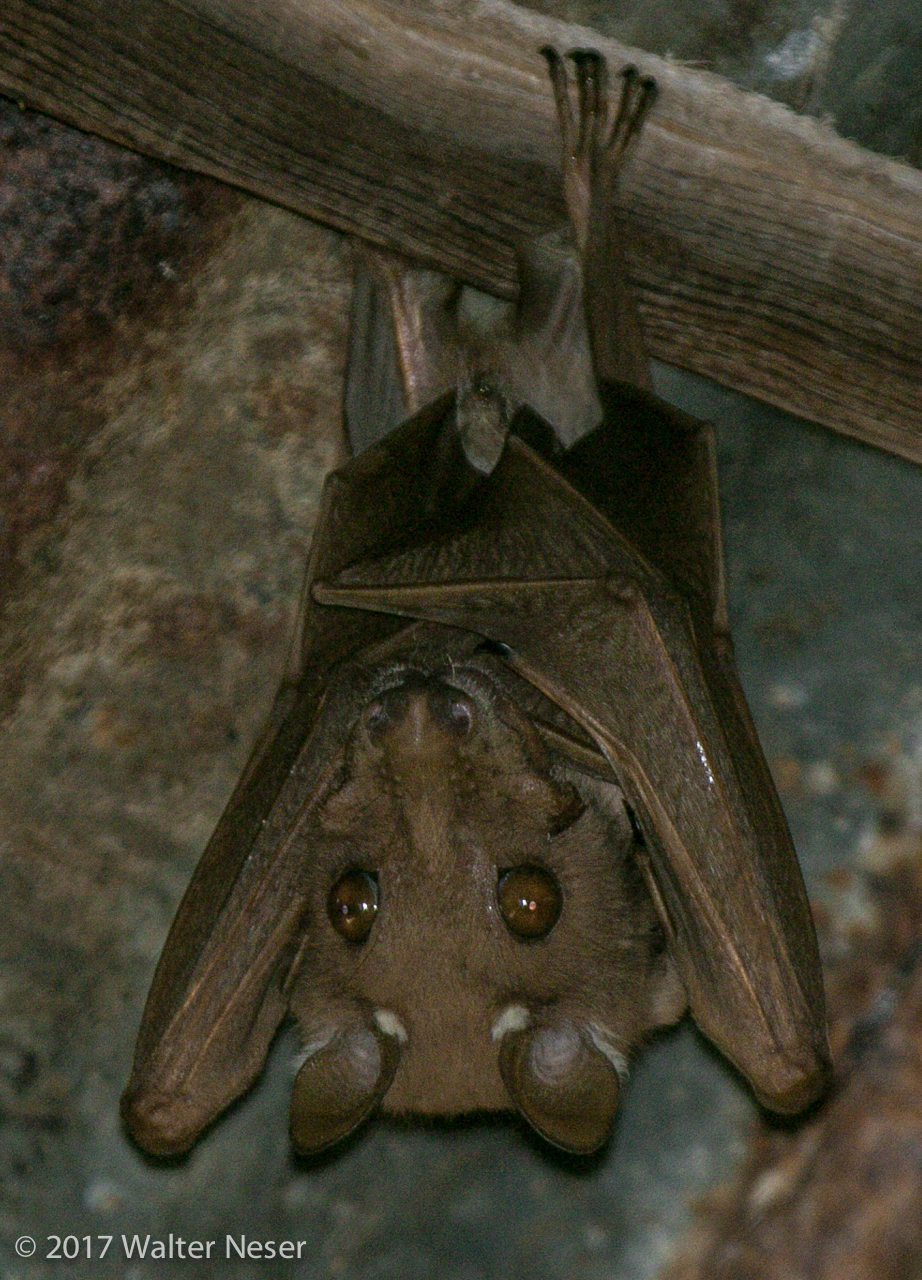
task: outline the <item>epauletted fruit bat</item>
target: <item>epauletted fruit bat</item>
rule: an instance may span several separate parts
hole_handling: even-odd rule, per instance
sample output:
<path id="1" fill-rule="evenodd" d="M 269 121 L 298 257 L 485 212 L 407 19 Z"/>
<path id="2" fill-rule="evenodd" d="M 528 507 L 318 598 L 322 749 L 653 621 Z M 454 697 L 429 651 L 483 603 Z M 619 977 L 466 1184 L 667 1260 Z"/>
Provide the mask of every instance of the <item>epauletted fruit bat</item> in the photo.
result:
<path id="1" fill-rule="evenodd" d="M 734 669 L 725 609 L 712 430 L 653 396 L 613 212 L 617 174 L 653 98 L 654 85 L 628 68 L 617 107 L 610 107 L 605 66 L 597 53 L 574 52 L 575 93 L 564 61 L 545 49 L 560 120 L 569 227 L 522 249 L 520 301 L 491 325 L 470 294 L 425 270 L 382 257 L 358 285 L 347 409 L 356 458 L 329 478 L 311 552 L 295 655 L 266 730 L 205 852 L 174 921 L 144 1013 L 123 1115 L 138 1144 L 154 1153 L 180 1153 L 255 1080 L 280 1022 L 293 1015 L 304 1043 L 291 1106 L 292 1141 L 309 1152 L 341 1139 L 375 1109 L 432 1115 L 514 1107 L 553 1145 L 586 1153 L 606 1141 L 637 1043 L 686 1009 L 772 1110 L 795 1113 L 818 1095 L 829 1075 L 823 997 L 815 935 L 795 853 Z"/>

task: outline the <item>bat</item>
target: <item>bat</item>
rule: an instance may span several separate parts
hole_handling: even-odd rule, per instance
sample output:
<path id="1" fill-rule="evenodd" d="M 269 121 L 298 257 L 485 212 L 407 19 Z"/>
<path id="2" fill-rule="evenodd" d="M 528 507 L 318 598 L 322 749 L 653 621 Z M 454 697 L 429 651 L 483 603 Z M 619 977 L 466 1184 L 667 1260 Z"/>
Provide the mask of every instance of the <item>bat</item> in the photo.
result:
<path id="1" fill-rule="evenodd" d="M 550 1144 L 590 1153 L 608 1140 L 636 1048 L 686 1011 L 771 1110 L 795 1114 L 822 1093 L 830 1074 L 821 974 L 810 910 L 790 836 L 736 675 L 726 614 L 712 429 L 653 396 L 614 210 L 618 176 L 656 94 L 653 82 L 626 68 L 616 103 L 600 54 L 545 50 L 562 136 L 568 226 L 521 248 L 519 301 L 503 310 L 427 269 L 378 254 L 358 278 L 345 408 L 355 457 L 328 479 L 312 545 L 293 656 L 267 726 L 201 860 L 171 928 L 144 1011 L 122 1117 L 139 1146 L 157 1155 L 183 1152 L 257 1078 L 281 1022 L 296 1019 L 303 1044 L 291 1102 L 291 1140 L 305 1153 L 340 1141 L 378 1108 L 394 1114 L 443 1115 L 514 1109 Z"/>

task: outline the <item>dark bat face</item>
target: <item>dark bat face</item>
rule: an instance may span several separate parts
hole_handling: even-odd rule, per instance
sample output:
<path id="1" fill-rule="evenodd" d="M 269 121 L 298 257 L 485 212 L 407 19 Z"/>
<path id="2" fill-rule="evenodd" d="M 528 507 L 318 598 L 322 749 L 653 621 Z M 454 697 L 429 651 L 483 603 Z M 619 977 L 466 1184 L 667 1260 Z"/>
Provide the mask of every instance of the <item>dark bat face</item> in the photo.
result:
<path id="1" fill-rule="evenodd" d="M 394 1069 L 384 1100 L 388 1110 L 452 1114 L 478 1109 L 531 1108 L 527 1070 L 513 1073 L 509 1045 L 522 1042 L 518 1055 L 540 1061 L 548 1095 L 578 1088 L 584 1075 L 610 1075 L 608 1094 L 613 1101 L 632 1046 L 652 1026 L 680 1015 L 685 996 L 664 951 L 661 928 L 632 854 L 633 832 L 616 788 L 555 764 L 531 720 L 476 666 L 460 666 L 430 673 L 406 668 L 388 674 L 349 735 L 342 772 L 313 812 L 310 833 L 312 887 L 304 952 L 304 978 L 294 977 L 290 1000 L 309 1047 L 341 1043 L 344 1073 L 351 1069 L 343 1029 L 365 1025 L 368 1051 L 376 1028 L 394 1041 Z M 564 1133 L 566 1100 L 562 1095 L 556 1130 L 537 1125 L 566 1146 L 586 1145 Z"/>

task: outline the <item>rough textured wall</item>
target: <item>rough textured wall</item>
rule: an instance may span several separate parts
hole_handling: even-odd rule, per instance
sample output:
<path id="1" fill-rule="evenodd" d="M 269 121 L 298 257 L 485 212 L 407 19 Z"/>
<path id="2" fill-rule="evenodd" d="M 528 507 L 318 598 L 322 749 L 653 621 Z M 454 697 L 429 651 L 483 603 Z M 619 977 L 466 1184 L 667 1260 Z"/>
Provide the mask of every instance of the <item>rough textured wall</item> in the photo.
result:
<path id="1" fill-rule="evenodd" d="M 3 710 L 0 795 L 4 919 L 0 995 L 0 1172 L 6 1221 L 71 1224 L 131 1193 L 94 1178 L 96 1150 L 119 1138 L 117 1108 L 141 1003 L 177 899 L 248 753 L 284 661 L 320 486 L 342 451 L 340 394 L 350 278 L 339 238 L 287 214 L 2 105 L 0 117 L 0 451 Z"/>

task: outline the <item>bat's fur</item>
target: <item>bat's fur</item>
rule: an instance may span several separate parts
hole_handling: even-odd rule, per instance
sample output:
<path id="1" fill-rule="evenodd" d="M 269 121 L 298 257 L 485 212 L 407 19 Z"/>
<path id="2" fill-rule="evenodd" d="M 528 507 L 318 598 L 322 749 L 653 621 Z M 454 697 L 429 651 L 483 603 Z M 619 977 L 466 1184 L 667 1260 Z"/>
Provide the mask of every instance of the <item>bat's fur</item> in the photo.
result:
<path id="1" fill-rule="evenodd" d="M 309 913 L 322 920 L 326 889 L 351 865 L 377 869 L 382 912 L 365 947 L 347 948 L 330 928 L 312 934 L 301 981 L 295 980 L 290 1006 L 310 1039 L 355 1008 L 392 1011 L 406 1031 L 407 1045 L 387 1097 L 388 1110 L 449 1113 L 509 1106 L 491 1030 L 510 1006 L 554 1010 L 554 1017 L 582 1026 L 595 1021 L 624 1056 L 655 1020 L 670 987 L 673 1018 L 684 1008 L 684 995 L 663 953 L 661 929 L 631 851 L 633 836 L 623 805 L 609 815 L 593 794 L 574 804 L 574 786 L 553 762 L 537 730 L 476 661 L 445 669 L 397 668 L 387 689 L 373 701 L 374 730 L 364 716 L 348 736 L 342 780 L 314 809 L 308 843 L 313 863 Z M 497 869 L 538 864 L 551 871 L 560 885 L 565 909 L 548 939 L 524 944 L 507 929 L 496 906 Z M 467 713 L 459 727 L 446 712 L 453 701 Z"/>
<path id="2" fill-rule="evenodd" d="M 444 1114 L 515 1106 L 546 1139 L 572 1151 L 590 1151 L 606 1140 L 635 1045 L 687 1008 L 772 1107 L 795 1111 L 822 1089 L 828 1064 L 815 937 L 792 846 L 733 671 L 724 611 L 712 441 L 707 428 L 660 405 L 646 390 L 646 363 L 609 213 L 618 169 L 652 99 L 652 87 L 628 70 L 618 111 L 609 114 L 604 62 L 594 53 L 574 53 L 579 109 L 574 116 L 563 62 L 546 50 L 561 123 L 572 248 L 552 239 L 523 253 L 522 297 L 499 339 L 472 342 L 459 290 L 411 267 L 381 263 L 392 330 L 370 304 L 355 344 L 367 373 L 349 379 L 354 443 L 373 445 L 330 480 L 312 551 L 296 658 L 266 733 L 202 860 L 172 929 L 146 1008 L 123 1115 L 140 1144 L 159 1153 L 183 1150 L 256 1077 L 278 1024 L 288 1012 L 300 1023 L 305 1048 L 292 1099 L 292 1139 L 312 1151 L 343 1137 L 379 1103 L 390 1111 Z M 503 876 L 516 868 L 551 910 L 547 927 L 529 935 L 501 897 Z M 351 879 L 377 900 L 359 938 L 344 932 L 332 896 Z M 381 352 L 399 378 L 381 375 Z M 402 407 L 415 415 L 392 431 Z"/>

